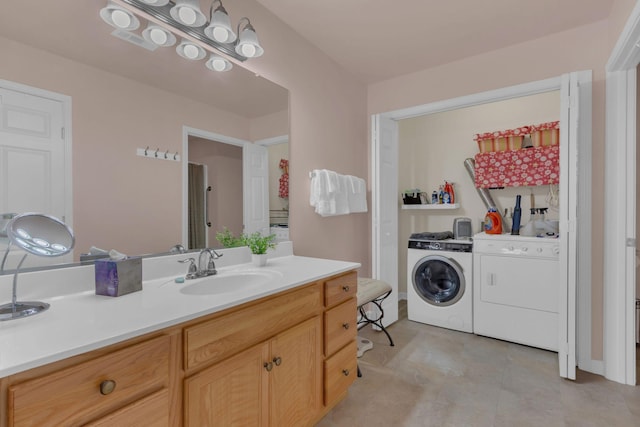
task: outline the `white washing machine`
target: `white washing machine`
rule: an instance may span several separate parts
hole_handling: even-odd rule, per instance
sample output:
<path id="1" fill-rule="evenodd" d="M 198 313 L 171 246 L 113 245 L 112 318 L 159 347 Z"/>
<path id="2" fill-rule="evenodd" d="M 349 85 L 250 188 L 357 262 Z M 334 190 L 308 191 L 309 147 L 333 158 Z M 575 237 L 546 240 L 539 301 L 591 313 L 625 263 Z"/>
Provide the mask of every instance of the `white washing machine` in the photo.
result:
<path id="1" fill-rule="evenodd" d="M 473 243 L 467 240 L 433 240 L 412 236 L 408 243 L 407 282 L 407 297 L 408 319 L 414 321 L 465 332 L 473 333 L 473 295 L 472 282 L 473 278 L 472 269 L 473 258 L 472 251 Z"/>

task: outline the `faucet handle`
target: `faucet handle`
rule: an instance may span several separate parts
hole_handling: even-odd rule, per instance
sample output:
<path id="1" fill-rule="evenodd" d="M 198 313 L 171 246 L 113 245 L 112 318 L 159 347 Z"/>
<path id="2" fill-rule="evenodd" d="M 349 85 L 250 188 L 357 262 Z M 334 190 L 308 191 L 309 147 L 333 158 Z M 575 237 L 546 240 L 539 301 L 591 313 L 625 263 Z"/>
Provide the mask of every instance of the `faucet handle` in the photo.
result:
<path id="1" fill-rule="evenodd" d="M 190 262 L 188 269 L 188 272 L 186 276 L 187 279 L 192 279 L 197 277 L 197 267 L 195 263 L 195 259 L 193 258 L 189 258 L 182 260 L 178 260 L 179 263 L 185 263 Z"/>
<path id="2" fill-rule="evenodd" d="M 223 253 L 219 253 L 214 249 L 210 249 L 212 256 L 213 259 L 217 259 L 223 256 L 225 254 Z"/>

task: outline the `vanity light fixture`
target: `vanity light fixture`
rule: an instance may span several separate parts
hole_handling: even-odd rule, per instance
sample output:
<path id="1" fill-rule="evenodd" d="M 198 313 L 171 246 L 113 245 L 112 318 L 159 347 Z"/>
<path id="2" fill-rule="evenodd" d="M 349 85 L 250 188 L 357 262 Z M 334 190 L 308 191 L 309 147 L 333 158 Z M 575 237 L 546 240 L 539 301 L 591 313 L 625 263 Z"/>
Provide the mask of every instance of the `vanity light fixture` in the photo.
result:
<path id="1" fill-rule="evenodd" d="M 139 0 L 142 1 L 144 3 L 154 6 L 163 6 L 169 3 L 169 0 Z"/>
<path id="2" fill-rule="evenodd" d="M 105 22 L 113 27 L 129 31 L 132 31 L 136 29 L 140 26 L 140 22 L 136 16 L 127 10 L 117 5 L 111 1 L 109 1 L 106 7 L 100 10 L 100 16 Z"/>
<path id="3" fill-rule="evenodd" d="M 184 25 L 191 27 L 202 27 L 206 22 L 206 17 L 199 7 L 199 0 L 176 0 L 175 5 L 171 8 L 170 13 L 174 20 Z"/>
<path id="4" fill-rule="evenodd" d="M 220 43 L 233 43 L 237 37 L 232 28 L 230 20 L 225 8 L 223 6 L 221 0 L 214 0 L 211 5 L 210 10 L 210 21 L 208 26 L 204 29 L 204 33 L 210 38 Z M 213 8 L 216 3 L 220 5 L 214 10 Z"/>
<path id="5" fill-rule="evenodd" d="M 182 39 L 181 43 L 176 47 L 176 52 L 182 57 L 186 59 L 193 60 L 201 60 L 206 56 L 206 52 L 203 48 L 188 40 Z"/>
<path id="6" fill-rule="evenodd" d="M 235 49 L 237 53 L 248 58 L 253 58 L 261 56 L 264 52 L 263 48 L 260 45 L 255 30 L 251 24 L 249 18 L 243 17 L 239 22 L 237 31 L 239 35 L 239 39 Z M 240 30 L 242 23 L 246 20 L 245 26 Z"/>
<path id="7" fill-rule="evenodd" d="M 142 37 L 149 42 L 161 47 L 166 47 L 173 46 L 176 42 L 176 37 L 170 32 L 160 26 L 155 24 L 149 23 L 146 29 L 142 31 Z"/>
<path id="8" fill-rule="evenodd" d="M 220 56 L 215 54 L 211 54 L 205 65 L 211 70 L 221 72 L 228 71 L 232 69 L 232 63 Z"/>
<path id="9" fill-rule="evenodd" d="M 100 15 L 109 25 L 129 31 L 133 31 L 141 24 L 136 15 L 141 15 L 149 21 L 141 36 L 147 41 L 161 47 L 173 46 L 179 36 L 182 40 L 176 49 L 178 55 L 191 60 L 200 60 L 211 54 L 205 65 L 212 71 L 227 71 L 233 68 L 230 58 L 242 61 L 261 56 L 264 52 L 249 18 L 243 16 L 238 23 L 236 32 L 234 32 L 229 16 L 223 5 L 221 0 L 212 0 L 209 10 L 209 22 L 200 9 L 200 0 L 108 0 L 107 6 L 100 11 Z"/>

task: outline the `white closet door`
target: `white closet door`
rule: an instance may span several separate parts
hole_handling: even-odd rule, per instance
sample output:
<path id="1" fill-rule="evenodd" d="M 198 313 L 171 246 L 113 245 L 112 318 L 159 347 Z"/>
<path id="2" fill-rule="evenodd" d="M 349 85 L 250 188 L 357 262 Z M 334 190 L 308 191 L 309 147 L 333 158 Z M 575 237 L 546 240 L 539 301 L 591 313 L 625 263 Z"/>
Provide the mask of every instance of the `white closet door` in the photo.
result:
<path id="1" fill-rule="evenodd" d="M 374 141 L 372 165 L 372 205 L 373 215 L 372 234 L 374 253 L 372 257 L 373 261 L 373 276 L 390 284 L 393 292 L 383 302 L 384 315 L 383 324 L 386 326 L 398 320 L 398 191 L 398 127 L 396 121 L 379 115 L 374 117 L 372 135 L 379 135 L 379 139 Z"/>
<path id="2" fill-rule="evenodd" d="M 559 304 L 559 369 L 561 378 L 576 379 L 576 318 L 577 314 L 576 303 L 579 283 L 590 284 L 590 281 L 581 282 L 580 277 L 585 274 L 589 274 L 585 255 L 590 256 L 590 246 L 585 243 L 583 247 L 579 246 L 579 235 L 587 236 L 590 231 L 590 183 L 590 168 L 579 170 L 578 164 L 584 169 L 587 162 L 582 160 L 591 151 L 591 140 L 590 133 L 587 129 L 591 122 L 587 120 L 580 121 L 580 113 L 585 114 L 586 118 L 590 117 L 591 94 L 591 71 L 568 73 L 562 76 L 561 91 L 560 152 L 561 169 L 560 186 L 560 283 Z M 582 267 L 580 272 L 577 267 L 580 263 Z"/>
<path id="3" fill-rule="evenodd" d="M 265 235 L 269 234 L 269 199 L 268 178 L 269 174 L 268 161 L 268 152 L 266 148 L 262 146 L 250 143 L 246 143 L 243 147 L 243 154 L 244 220 L 244 232 L 248 234 L 258 231 Z"/>
<path id="4" fill-rule="evenodd" d="M 72 227 L 70 175 L 69 148 L 65 133 L 65 106 L 63 100 L 50 98 L 45 91 L 0 80 L 0 213 L 14 213 L 37 212 L 51 215 L 60 219 Z M 22 267 L 31 267 L 73 261 L 73 254 L 71 253 L 59 258 L 29 257 Z M 8 256 L 6 268 L 14 268 L 22 256 L 22 251 L 12 250 Z M 7 242 L 0 240 L 0 247 L 3 251 Z"/>

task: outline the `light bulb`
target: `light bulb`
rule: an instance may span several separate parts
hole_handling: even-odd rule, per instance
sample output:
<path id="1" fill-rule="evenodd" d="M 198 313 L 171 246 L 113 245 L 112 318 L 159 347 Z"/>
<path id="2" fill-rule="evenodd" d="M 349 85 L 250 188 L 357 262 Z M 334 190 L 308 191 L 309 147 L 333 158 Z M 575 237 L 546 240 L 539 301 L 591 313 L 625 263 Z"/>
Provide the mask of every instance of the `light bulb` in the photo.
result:
<path id="1" fill-rule="evenodd" d="M 241 49 L 243 55 L 247 57 L 252 57 L 255 55 L 256 51 L 256 49 L 254 45 L 250 44 L 244 44 Z"/>
<path id="2" fill-rule="evenodd" d="M 228 41 L 229 37 L 229 32 L 227 29 L 220 27 L 215 27 L 213 30 L 213 38 L 217 41 L 222 43 L 226 43 Z"/>
<path id="3" fill-rule="evenodd" d="M 199 52 L 196 46 L 195 46 L 191 44 L 188 44 L 184 46 L 184 52 L 185 56 L 191 59 L 194 59 L 198 57 Z"/>
<path id="4" fill-rule="evenodd" d="M 186 7 L 181 7 L 178 11 L 178 15 L 183 22 L 188 25 L 193 25 L 196 21 L 196 14 L 194 10 L 190 8 Z"/>
<path id="5" fill-rule="evenodd" d="M 149 36 L 152 40 L 152 41 L 158 45 L 163 45 L 167 42 L 168 38 L 166 33 L 164 31 L 157 28 L 153 28 L 150 32 Z"/>
<path id="6" fill-rule="evenodd" d="M 111 16 L 113 23 L 118 27 L 124 29 L 128 28 L 131 24 L 131 18 L 128 13 L 118 9 L 114 9 Z"/>
<path id="7" fill-rule="evenodd" d="M 224 60 L 220 59 L 216 59 L 212 61 L 212 67 L 217 71 L 222 71 L 226 68 L 226 64 Z"/>

